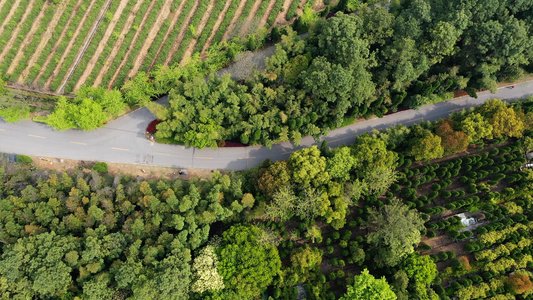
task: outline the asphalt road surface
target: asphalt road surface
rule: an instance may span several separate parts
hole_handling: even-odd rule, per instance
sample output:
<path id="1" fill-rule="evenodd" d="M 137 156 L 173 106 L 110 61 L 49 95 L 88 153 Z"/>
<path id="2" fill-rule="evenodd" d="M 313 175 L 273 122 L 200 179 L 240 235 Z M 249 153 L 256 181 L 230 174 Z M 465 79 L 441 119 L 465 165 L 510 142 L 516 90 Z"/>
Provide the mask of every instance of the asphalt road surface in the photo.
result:
<path id="1" fill-rule="evenodd" d="M 0 152 L 82 160 L 176 167 L 181 168 L 241 170 L 254 167 L 266 159 L 277 160 L 287 160 L 292 152 L 305 147 L 318 144 L 309 136 L 302 139 L 301 145 L 297 147 L 289 142 L 276 144 L 270 149 L 259 146 L 235 148 L 203 149 L 182 146 L 153 143 L 146 139 L 144 133 L 148 124 L 155 118 L 146 108 L 142 108 L 107 124 L 104 128 L 88 132 L 78 130 L 56 131 L 44 124 L 28 121 L 12 124 L 5 122 L 0 117 Z M 407 110 L 383 117 L 357 122 L 349 126 L 331 131 L 328 136 L 322 138 L 327 140 L 330 147 L 336 147 L 354 142 L 356 136 L 374 129 L 382 129 L 399 124 L 410 125 L 424 121 L 433 121 L 459 110 L 482 104 L 486 100 L 493 98 L 511 101 L 533 94 L 533 80 L 510 87 L 501 87 L 495 95 L 486 92 L 478 93 L 478 100 L 467 96 L 422 107 L 418 110 Z"/>

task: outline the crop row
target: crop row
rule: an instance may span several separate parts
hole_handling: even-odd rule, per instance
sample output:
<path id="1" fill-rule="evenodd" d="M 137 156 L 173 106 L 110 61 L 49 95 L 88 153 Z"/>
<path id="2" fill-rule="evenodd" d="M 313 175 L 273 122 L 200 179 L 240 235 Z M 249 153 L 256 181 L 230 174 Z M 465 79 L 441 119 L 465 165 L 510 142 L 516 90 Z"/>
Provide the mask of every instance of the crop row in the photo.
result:
<path id="1" fill-rule="evenodd" d="M 165 1 L 163 0 L 157 0 L 148 17 L 145 24 L 141 30 L 141 32 L 134 45 L 129 45 L 133 49 L 127 59 L 127 62 L 120 71 L 118 76 L 113 84 L 116 87 L 121 87 L 124 83 L 128 74 L 133 67 L 134 63 L 137 59 L 145 59 L 143 58 L 137 57 L 143 45 L 146 41 L 151 27 L 156 23 L 158 15 Z"/>
<path id="2" fill-rule="evenodd" d="M 106 0 L 97 0 L 90 13 L 85 21 L 81 30 L 73 46 L 67 55 L 63 63 L 60 67 L 59 73 L 55 76 L 50 85 L 50 90 L 55 91 L 58 89 L 67 73 L 69 71 L 83 46 L 90 33 L 97 21 L 102 11 L 102 7 L 104 7 Z M 62 52 L 61 49 L 58 49 L 59 52 Z"/>
<path id="3" fill-rule="evenodd" d="M 9 40 L 9 38 L 13 32 L 13 31 L 20 22 L 24 14 L 29 3 L 29 0 L 22 0 L 17 8 L 10 21 L 5 25 L 3 33 L 0 36 L 0 49 L 5 49 L 6 45 Z M 4 6 L 9 7 L 9 4 Z M 40 5 L 38 5 L 34 7 L 38 7 Z M 1 20 L 3 21 L 5 19 L 0 19 Z"/>
<path id="4" fill-rule="evenodd" d="M 284 0 L 276 0 L 276 2 L 267 20 L 266 26 L 269 28 L 270 27 L 273 25 L 277 16 L 281 10 Z"/>
<path id="5" fill-rule="evenodd" d="M 42 20 L 38 28 L 35 32 L 32 37 L 29 37 L 26 30 L 20 30 L 17 40 L 23 40 L 26 38 L 30 38 L 32 39 L 25 49 L 20 49 L 20 47 L 13 45 L 9 52 L 0 66 L 0 74 L 6 74 L 6 71 L 17 53 L 24 52 L 23 56 L 14 70 L 12 74 L 18 75 L 26 68 L 28 60 L 34 53 L 40 40 L 38 37 L 41 37 L 43 33 L 46 29 L 53 17 L 55 13 L 55 7 L 51 5 L 47 7 Z M 29 31 L 31 24 L 26 24 L 29 26 L 23 26 Z M 36 7 L 39 11 L 39 4 L 33 9 L 32 13 L 34 13 Z M 32 15 L 28 18 L 32 19 Z M 13 78 L 14 81 L 17 78 Z"/>
<path id="6" fill-rule="evenodd" d="M 211 34 L 214 25 L 217 20 L 216 16 L 220 17 L 220 15 L 223 9 L 226 2 L 224 1 L 218 0 L 211 14 L 211 16 L 208 20 L 202 32 L 198 37 L 198 39 L 194 52 L 200 52 Z"/>
<path id="7" fill-rule="evenodd" d="M 139 67 L 139 71 L 144 72 L 148 72 L 151 63 L 155 57 L 157 53 L 157 51 L 159 47 L 162 43 L 169 43 L 169 41 L 165 41 L 163 40 L 165 36 L 164 34 L 158 34 L 153 41 L 151 46 L 149 48 L 146 57 L 144 58 L 144 62 L 140 68 Z M 166 18 L 164 21 L 161 25 L 161 26 L 159 30 L 161 33 L 166 32 L 169 30 L 171 23 L 171 19 Z"/>
<path id="8" fill-rule="evenodd" d="M 60 68 L 58 74 L 54 77 L 51 86 L 54 91 L 60 84 L 69 67 L 70 67 L 69 61 L 72 62 L 75 58 L 77 52 L 80 48 L 98 16 L 101 11 L 100 8 L 104 2 L 103 0 L 98 0 L 92 8 L 86 7 L 86 3 L 83 3 L 79 13 L 78 12 L 79 18 L 74 19 L 71 27 L 69 27 L 67 32 L 53 55 L 52 59 L 42 76 L 46 80 L 52 79 L 52 75 L 55 69 L 58 67 Z M 65 53 L 67 46 L 75 34 L 77 27 L 81 28 L 71 49 L 67 55 L 62 65 L 58 65 L 61 58 Z M 81 20 L 84 15 L 88 15 L 85 21 L 82 25 Z"/>
<path id="9" fill-rule="evenodd" d="M 122 60 L 125 59 L 126 53 L 131 46 L 132 41 L 137 30 L 141 30 L 139 27 L 144 16 L 141 12 L 149 13 L 147 11 L 151 1 L 144 1 L 141 6 L 133 21 L 131 27 L 125 37 L 122 44 L 110 66 L 108 72 L 104 76 L 103 83 L 109 83 L 114 75 L 114 71 L 117 70 Z"/>
<path id="10" fill-rule="evenodd" d="M 237 36 L 240 34 L 239 33 L 244 25 L 245 21 L 249 14 L 253 6 L 255 1 L 253 0 L 248 0 L 246 3 L 242 12 L 238 19 L 237 24 L 238 25 L 234 28 L 234 32 L 232 34 L 233 36 Z"/>
<path id="11" fill-rule="evenodd" d="M 230 23 L 235 14 L 236 11 L 241 1 L 242 0 L 233 0 L 225 15 L 223 20 L 220 25 L 220 26 L 215 34 L 212 42 L 214 43 L 218 43 L 222 41 L 222 38 Z"/>
<path id="12" fill-rule="evenodd" d="M 169 65 L 178 64 L 183 59 L 183 55 L 189 43 L 193 37 L 193 33 L 191 29 L 193 28 L 197 28 L 201 20 L 203 15 L 206 11 L 208 7 L 208 3 L 202 0 L 194 15 L 190 21 L 189 28 L 186 32 L 177 52 L 173 56 L 171 61 Z"/>
<path id="13" fill-rule="evenodd" d="M 289 8 L 285 17 L 286 20 L 288 21 L 292 19 L 292 18 L 297 16 L 296 8 L 297 9 L 299 5 L 300 0 L 293 0 Z"/>
<path id="14" fill-rule="evenodd" d="M 107 42 L 105 47 L 100 55 L 100 57 L 97 61 L 86 81 L 87 84 L 92 84 L 96 78 L 96 77 L 108 61 L 108 57 L 116 43 L 112 42 L 111 41 L 117 38 L 120 34 L 124 27 L 129 14 L 132 12 L 133 6 L 134 3 L 129 1 L 123 12 L 120 16 L 108 42 Z"/>
<path id="15" fill-rule="evenodd" d="M 27 85 L 31 85 L 41 71 L 46 60 L 52 51 L 54 45 L 57 41 L 64 29 L 70 17 L 81 19 L 81 14 L 74 10 L 77 0 L 70 0 L 64 12 L 61 16 L 54 16 L 55 18 L 59 17 L 60 18 L 57 24 L 52 33 L 52 38 L 49 39 L 36 60 L 34 65 L 30 66 L 30 71 L 24 82 Z M 37 84 L 41 86 L 43 84 Z"/>
<path id="16" fill-rule="evenodd" d="M 84 72 L 85 68 L 88 64 L 89 61 L 95 54 L 97 48 L 104 36 L 106 29 L 111 22 L 114 14 L 116 11 L 121 1 L 112 1 L 111 4 L 106 13 L 106 17 L 103 18 L 96 32 L 86 50 L 76 69 L 72 74 L 70 78 L 65 86 L 64 93 L 71 93 L 75 85 Z M 128 4 L 130 7 L 134 4 L 128 0 Z"/>
<path id="17" fill-rule="evenodd" d="M 184 24 L 186 18 L 189 13 L 193 7 L 193 1 L 186 1 L 183 8 L 181 13 L 174 27 L 176 29 L 171 31 L 166 41 L 161 49 L 159 56 L 156 58 L 155 65 L 163 65 L 168 54 L 169 54 L 170 50 L 176 39 L 182 26 L 186 26 L 188 24 Z"/>

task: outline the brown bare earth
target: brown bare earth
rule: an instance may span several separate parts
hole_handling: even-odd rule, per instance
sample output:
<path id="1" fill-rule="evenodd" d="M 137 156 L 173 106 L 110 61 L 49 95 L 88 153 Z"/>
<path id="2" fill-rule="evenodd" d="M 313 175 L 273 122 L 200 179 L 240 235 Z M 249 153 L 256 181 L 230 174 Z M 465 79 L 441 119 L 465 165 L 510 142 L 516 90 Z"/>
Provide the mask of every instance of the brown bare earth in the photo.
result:
<path id="1" fill-rule="evenodd" d="M 159 45 L 158 49 L 147 71 L 151 71 L 161 52 L 163 47 L 168 41 L 167 41 L 170 34 L 175 28 L 177 22 L 179 18 L 182 13 L 184 5 L 185 5 L 186 1 L 182 1 L 176 10 L 169 15 L 169 19 L 171 19 L 171 21 L 170 25 L 165 34 L 163 38 L 163 42 Z"/>
<path id="2" fill-rule="evenodd" d="M 120 73 L 122 69 L 128 60 L 129 57 L 139 37 L 142 32 L 148 18 L 156 2 L 157 1 L 151 1 L 147 9 L 147 11 L 143 12 L 144 14 L 142 19 L 138 27 L 138 29 L 135 33 L 128 50 L 127 51 L 124 56 L 124 57 L 119 58 L 122 60 L 115 72 L 112 78 L 108 84 L 108 88 L 112 87 L 116 79 Z"/>
<path id="3" fill-rule="evenodd" d="M 32 25 L 24 40 L 20 45 L 18 49 L 17 53 L 11 62 L 6 74 L 11 74 L 20 61 L 24 55 L 25 48 L 30 44 L 33 39 L 36 32 L 40 26 L 46 10 L 50 5 L 50 2 L 45 2 L 42 7 L 38 15 Z"/>
<path id="4" fill-rule="evenodd" d="M 35 50 L 31 55 L 28 61 L 27 67 L 22 71 L 20 75 L 17 79 L 17 83 L 23 84 L 31 69 L 39 57 L 42 51 L 52 36 L 52 34 L 65 10 L 66 10 L 68 2 L 64 1 L 58 4 L 54 16 L 41 36 L 39 37 L 40 41 Z"/>
<path id="5" fill-rule="evenodd" d="M 109 174 L 114 175 L 119 173 L 134 176 L 153 179 L 165 178 L 170 180 L 181 179 L 187 180 L 191 178 L 210 178 L 214 170 L 187 169 L 188 176 L 178 175 L 178 171 L 183 169 L 165 167 L 144 165 L 107 163 L 109 170 Z M 33 165 L 39 168 L 52 170 L 63 171 L 81 169 L 90 170 L 96 162 L 47 157 L 37 156 L 31 156 L 33 160 Z"/>
<path id="6" fill-rule="evenodd" d="M 107 27 L 103 37 L 99 42 L 94 54 L 89 61 L 85 67 L 84 65 L 84 71 L 73 89 L 75 90 L 79 89 L 86 81 L 105 48 L 115 28 L 118 21 L 129 1 L 130 0 L 121 0 L 113 16 L 113 18 Z"/>
<path id="7" fill-rule="evenodd" d="M 133 77 L 138 71 L 144 62 L 149 49 L 152 45 L 154 40 L 158 34 L 160 29 L 162 25 L 169 15 L 170 13 L 172 1 L 170 0 L 166 0 L 164 4 L 161 8 L 155 22 L 150 29 L 147 37 L 142 46 L 142 47 L 134 61 L 133 67 L 128 74 L 129 77 Z"/>
<path id="8" fill-rule="evenodd" d="M 222 11 L 216 21 L 212 29 L 211 33 L 203 47 L 201 52 L 202 56 L 207 50 L 207 49 L 211 44 L 213 39 L 221 24 L 225 17 L 226 13 L 230 6 L 233 1 L 239 1 L 237 0 L 226 0 L 225 6 L 224 6 Z"/>
<path id="9" fill-rule="evenodd" d="M 12 5 L 10 10 L 5 20 L 3 20 L 0 26 L 0 35 L 4 33 L 3 32 L 5 29 L 5 27 L 10 20 L 20 4 L 21 0 L 15 0 L 15 3 L 11 4 Z M 0 6 L 1 8 L 5 4 L 6 0 L 3 0 L 1 5 Z"/>
<path id="10" fill-rule="evenodd" d="M 257 16 L 257 11 L 262 1 L 263 0 L 256 0 L 253 5 L 249 13 L 240 29 L 239 35 L 241 36 L 245 36 L 249 34 L 249 33 L 253 33 L 255 30 L 254 25 L 253 27 L 253 22 L 259 18 L 261 16 Z M 259 24 L 254 24 L 257 25 Z"/>
<path id="11" fill-rule="evenodd" d="M 247 1 L 254 1 L 252 0 L 241 0 L 233 17 L 230 22 L 230 23 L 225 32 L 222 38 L 222 41 L 227 41 L 230 37 L 230 36 L 233 32 L 238 20 L 242 13 L 244 9 L 245 5 Z"/>
<path id="12" fill-rule="evenodd" d="M 21 30 L 22 26 L 26 20 L 29 15 L 35 4 L 35 0 L 30 0 L 29 4 L 20 21 L 17 25 L 16 27 L 11 34 L 9 41 L 6 44 L 0 54 L 0 61 L 2 61 L 5 57 L 5 56 L 12 47 L 14 43 L 18 36 L 19 31 Z"/>
<path id="13" fill-rule="evenodd" d="M 321 10 L 325 8 L 325 4 L 324 4 L 323 0 L 316 0 L 314 4 L 313 9 L 316 11 Z"/>
<path id="14" fill-rule="evenodd" d="M 270 0 L 269 4 L 268 4 L 264 15 L 262 16 L 260 21 L 258 27 L 259 28 L 265 27 L 269 17 L 273 9 L 276 2 L 276 0 Z"/>
<path id="15" fill-rule="evenodd" d="M 189 13 L 183 23 L 178 34 L 178 35 L 174 41 L 167 55 L 163 65 L 169 65 L 172 60 L 173 57 L 179 48 L 180 45 L 183 40 L 185 34 L 188 29 L 189 31 L 189 25 L 192 18 L 196 12 L 198 8 L 199 4 L 198 0 L 195 0 L 193 7 L 189 12 Z"/>
<path id="16" fill-rule="evenodd" d="M 297 15 L 301 15 L 303 13 L 303 9 L 308 0 L 300 0 L 299 6 L 296 10 Z M 294 19 L 290 21 L 292 22 L 295 18 Z"/>
<path id="17" fill-rule="evenodd" d="M 138 1 L 132 9 L 132 11 L 127 18 L 118 38 L 115 42 L 112 49 L 105 62 L 103 67 L 98 74 L 95 79 L 93 86 L 95 87 L 99 86 L 102 82 L 104 77 L 109 71 L 111 64 L 114 60 L 123 43 L 127 33 L 128 33 L 131 28 L 133 22 L 135 17 L 140 9 L 140 8 L 144 1 Z"/>
<path id="18" fill-rule="evenodd" d="M 182 64 L 186 61 L 191 57 L 196 45 L 198 41 L 197 37 L 198 37 L 202 34 L 205 27 L 209 19 L 216 4 L 217 0 L 213 1 L 211 1 L 208 5 L 206 10 L 203 15 L 196 29 L 196 37 L 192 38 L 187 46 L 186 50 L 185 50 L 181 61 L 180 64 Z M 219 0 L 217 1 L 221 1 L 223 0 Z"/>
<path id="19" fill-rule="evenodd" d="M 68 44 L 60 58 L 60 59 L 51 75 L 47 80 L 44 86 L 48 88 L 52 81 L 58 74 L 62 67 L 65 60 L 67 56 L 72 49 L 81 31 L 84 27 L 89 13 L 94 7 L 96 0 L 92 0 L 86 12 L 82 18 Z"/>
<path id="20" fill-rule="evenodd" d="M 51 52 L 46 59 L 38 75 L 35 79 L 33 83 L 35 85 L 40 79 L 43 73 L 47 68 L 58 48 L 62 40 L 68 31 L 68 30 L 73 19 L 77 13 L 80 7 L 84 0 L 79 0 L 74 8 L 70 17 L 62 31 L 60 35 L 56 40 Z"/>
<path id="21" fill-rule="evenodd" d="M 293 0 L 285 0 L 282 6 L 282 8 L 275 19 L 274 26 L 281 26 L 289 23 L 290 22 L 286 21 L 286 16 L 291 4 Z"/>

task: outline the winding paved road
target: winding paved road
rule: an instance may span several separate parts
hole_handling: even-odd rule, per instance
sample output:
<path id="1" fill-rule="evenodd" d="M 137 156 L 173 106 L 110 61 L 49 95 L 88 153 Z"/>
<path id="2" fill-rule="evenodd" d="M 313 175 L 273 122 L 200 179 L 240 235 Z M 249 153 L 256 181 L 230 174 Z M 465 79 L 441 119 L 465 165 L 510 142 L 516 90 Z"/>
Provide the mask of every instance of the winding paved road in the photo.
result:
<path id="1" fill-rule="evenodd" d="M 104 128 L 88 132 L 77 130 L 70 130 L 59 132 L 43 124 L 29 121 L 11 124 L 0 119 L 0 152 L 73 159 L 174 167 L 181 168 L 212 169 L 228 169 L 239 170 L 255 167 L 268 158 L 274 161 L 288 159 L 291 153 L 299 149 L 318 144 L 309 136 L 302 139 L 301 145 L 297 147 L 288 142 L 276 144 L 270 149 L 259 146 L 237 148 L 201 149 L 182 146 L 153 143 L 145 138 L 144 133 L 148 123 L 155 118 L 146 108 L 142 108 L 107 124 Z M 446 116 L 455 111 L 479 105 L 488 99 L 495 98 L 510 101 L 533 94 L 533 80 L 515 85 L 515 88 L 503 87 L 495 95 L 488 92 L 478 93 L 478 100 L 467 96 L 422 107 L 418 110 L 407 110 L 383 117 L 360 121 L 352 125 L 331 131 L 326 139 L 330 148 L 354 142 L 356 136 L 374 129 L 381 129 L 400 124 L 409 125 L 423 121 L 432 121 Z"/>

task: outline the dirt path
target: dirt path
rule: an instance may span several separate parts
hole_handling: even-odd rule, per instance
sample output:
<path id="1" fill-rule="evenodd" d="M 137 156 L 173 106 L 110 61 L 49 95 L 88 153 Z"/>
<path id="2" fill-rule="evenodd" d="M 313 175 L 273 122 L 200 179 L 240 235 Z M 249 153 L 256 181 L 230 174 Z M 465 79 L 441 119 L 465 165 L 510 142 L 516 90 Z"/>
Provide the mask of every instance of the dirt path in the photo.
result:
<path id="1" fill-rule="evenodd" d="M 198 0 L 195 0 L 193 7 L 190 11 L 181 27 L 177 37 L 176 38 L 171 47 L 163 64 L 163 65 L 167 65 L 171 62 L 172 58 L 179 48 L 180 45 L 182 41 L 187 30 L 189 30 L 189 24 L 192 18 L 196 12 L 199 6 Z"/>
<path id="2" fill-rule="evenodd" d="M 41 24 L 44 17 L 46 11 L 50 5 L 50 2 L 45 2 L 42 7 L 37 17 L 33 22 L 29 32 L 27 33 L 26 37 L 19 47 L 17 53 L 11 62 L 9 67 L 6 72 L 6 74 L 11 74 L 24 56 L 25 49 L 31 42 L 35 38 L 41 38 L 39 37 L 34 37 L 35 33 L 39 28 Z"/>
<path id="3" fill-rule="evenodd" d="M 225 6 L 224 6 L 222 11 L 216 21 L 212 29 L 211 33 L 203 47 L 201 51 L 201 55 L 205 54 L 205 53 L 207 49 L 211 44 L 214 37 L 224 19 L 229 8 L 233 1 L 239 1 L 237 0 L 226 0 Z"/>
<path id="4" fill-rule="evenodd" d="M 128 76 L 133 77 L 138 71 L 144 62 L 149 49 L 152 45 L 154 40 L 157 36 L 160 29 L 163 23 L 168 17 L 170 13 L 172 1 L 170 0 L 166 0 L 164 4 L 161 8 L 155 22 L 150 29 L 147 37 L 142 46 L 142 47 L 134 61 L 133 68 L 129 71 Z"/>
<path id="5" fill-rule="evenodd" d="M 96 0 L 92 0 L 89 6 L 84 15 L 77 26 L 74 33 L 66 47 L 50 77 L 46 81 L 44 86 L 45 88 L 49 87 L 53 79 L 57 76 L 63 65 L 63 64 L 77 39 L 81 31 L 84 27 L 86 21 L 90 13 L 94 7 Z"/>
<path id="6" fill-rule="evenodd" d="M 227 41 L 235 28 L 236 24 L 244 9 L 247 1 L 254 1 L 252 0 L 241 0 L 235 12 L 235 14 L 231 20 L 229 26 L 227 27 L 225 32 L 221 40 L 223 41 Z"/>
<path id="7" fill-rule="evenodd" d="M 144 13 L 143 17 L 136 31 L 127 51 L 124 56 L 120 58 L 121 62 L 118 67 L 113 76 L 108 84 L 108 88 L 110 89 L 113 85 L 115 81 L 120 73 L 122 69 L 127 62 L 130 55 L 143 29 L 146 24 L 148 18 L 156 2 L 155 0 L 152 0 L 149 5 L 147 9 Z"/>
<path id="8" fill-rule="evenodd" d="M 217 0 L 213 1 L 210 1 L 205 12 L 204 13 L 196 29 L 196 36 L 198 37 L 202 34 L 205 27 L 209 19 L 216 4 Z M 192 56 L 193 52 L 198 41 L 198 39 L 193 37 L 190 41 L 184 53 L 180 63 L 181 64 L 182 64 L 189 59 L 188 58 Z M 219 0 L 217 1 L 221 1 L 223 0 Z"/>
<path id="9" fill-rule="evenodd" d="M 84 44 L 82 48 L 79 52 L 76 59 L 65 77 L 65 78 L 60 86 L 57 91 L 58 95 L 62 93 L 65 86 L 76 69 L 77 69 L 78 65 L 85 53 L 101 23 L 104 17 L 107 10 L 108 10 L 112 0 L 108 0 L 103 8 L 99 17 L 96 23 L 91 30 L 88 37 L 86 39 Z"/>
<path id="10" fill-rule="evenodd" d="M 323 1 L 324 0 L 316 0 L 313 7 L 313 10 L 317 11 L 320 10 L 324 9 L 326 7 Z"/>
<path id="11" fill-rule="evenodd" d="M 11 34 L 9 40 L 5 45 L 1 53 L 0 54 L 0 61 L 3 61 L 8 52 L 12 49 L 13 44 L 17 38 L 18 34 L 32 10 L 34 5 L 35 5 L 35 0 L 30 0 L 23 15 L 16 27 Z"/>
<path id="12" fill-rule="evenodd" d="M 259 28 L 265 27 L 269 17 L 277 1 L 278 0 L 270 0 L 269 4 L 268 4 L 264 14 L 261 18 L 258 27 Z"/>
<path id="13" fill-rule="evenodd" d="M 84 69 L 84 71 L 76 84 L 75 83 L 74 90 L 79 89 L 87 80 L 105 48 L 123 12 L 129 1 L 130 0 L 121 0 L 118 7 L 113 16 L 112 20 L 107 27 L 103 37 L 99 42 L 94 54 L 88 62 Z"/>
<path id="14" fill-rule="evenodd" d="M 34 52 L 30 57 L 28 61 L 27 66 L 21 73 L 17 79 L 17 83 L 24 84 L 25 79 L 29 74 L 33 66 L 40 56 L 42 51 L 52 36 L 54 30 L 58 24 L 61 17 L 65 11 L 67 7 L 68 3 L 67 1 L 63 1 L 58 5 L 57 9 L 54 14 L 54 16 L 49 23 L 47 28 L 40 37 L 40 41 L 36 48 Z"/>
<path id="15" fill-rule="evenodd" d="M 283 4 L 281 9 L 276 17 L 274 22 L 274 26 L 281 26 L 286 24 L 289 23 L 286 19 L 286 16 L 289 9 L 293 0 L 285 0 Z"/>
<path id="16" fill-rule="evenodd" d="M 252 7 L 251 7 L 250 11 L 243 24 L 239 32 L 240 37 L 241 36 L 245 36 L 250 33 L 253 33 L 255 30 L 253 24 L 252 24 L 254 20 L 256 20 L 257 15 L 256 15 L 260 5 L 263 0 L 256 0 Z"/>
<path id="17" fill-rule="evenodd" d="M 2 35 L 8 22 L 10 21 L 13 16 L 13 15 L 18 8 L 20 4 L 21 0 L 15 0 L 15 3 L 11 4 L 11 9 L 5 19 L 0 26 L 0 35 Z M 0 7 L 4 7 L 2 6 L 5 5 L 6 0 L 3 0 L 1 5 L 0 6 Z"/>
<path id="18" fill-rule="evenodd" d="M 106 62 L 103 67 L 98 74 L 93 84 L 93 88 L 99 86 L 102 82 L 104 77 L 109 71 L 111 64 L 114 60 L 123 43 L 125 38 L 131 27 L 138 12 L 144 1 L 139 1 L 138 1 L 132 9 L 132 10 L 128 16 L 122 29 L 117 40 L 116 40 L 110 53 L 106 59 Z M 150 1 L 146 0 L 145 1 Z"/>
<path id="19" fill-rule="evenodd" d="M 78 0 L 77 4 L 76 5 L 73 9 L 70 17 L 62 31 L 60 35 L 57 39 L 50 53 L 46 59 L 33 83 L 35 85 L 40 79 L 42 75 L 51 61 L 57 50 L 62 40 L 68 31 L 73 19 L 77 13 L 80 7 L 84 0 Z"/>
<path id="20" fill-rule="evenodd" d="M 182 14 L 184 5 L 185 5 L 186 1 L 181 1 L 180 5 L 178 7 L 175 11 L 171 13 L 169 17 L 171 21 L 170 25 L 165 34 L 162 42 L 159 46 L 153 59 L 149 66 L 148 71 L 149 72 L 151 71 L 159 56 L 161 52 L 163 47 L 167 42 L 169 36 L 172 31 L 174 30 L 177 23 L 181 14 Z"/>

